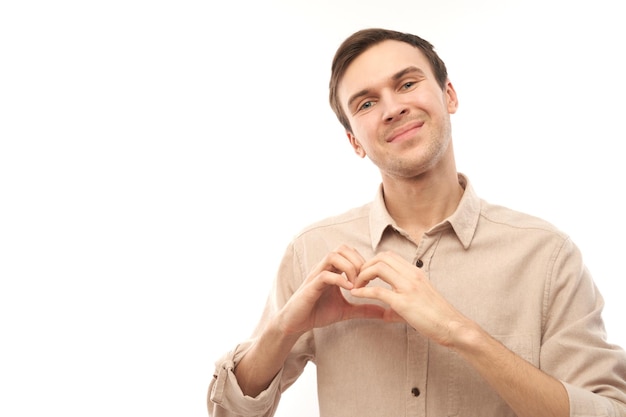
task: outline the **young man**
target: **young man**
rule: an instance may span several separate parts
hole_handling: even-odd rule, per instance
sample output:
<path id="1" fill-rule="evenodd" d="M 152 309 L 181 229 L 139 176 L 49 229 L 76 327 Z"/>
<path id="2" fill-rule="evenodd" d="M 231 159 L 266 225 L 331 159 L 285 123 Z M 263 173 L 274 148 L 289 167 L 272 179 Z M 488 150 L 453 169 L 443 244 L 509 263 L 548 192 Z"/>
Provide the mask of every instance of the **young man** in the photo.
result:
<path id="1" fill-rule="evenodd" d="M 333 60 L 329 99 L 357 156 L 367 157 L 379 168 L 383 182 L 373 202 L 306 228 L 289 244 L 258 329 L 253 337 L 220 360 L 210 387 L 208 404 L 210 416 L 273 416 L 282 392 L 296 380 L 309 360 L 317 364 L 319 415 L 331 417 L 441 416 L 626 416 L 626 353 L 606 342 L 601 313 L 603 301 L 582 261 L 580 252 L 567 236 L 540 219 L 487 203 L 476 195 L 466 177 L 456 172 L 450 122 L 459 102 L 445 67 L 430 44 L 417 36 L 379 29 L 357 31 L 340 46 Z"/>

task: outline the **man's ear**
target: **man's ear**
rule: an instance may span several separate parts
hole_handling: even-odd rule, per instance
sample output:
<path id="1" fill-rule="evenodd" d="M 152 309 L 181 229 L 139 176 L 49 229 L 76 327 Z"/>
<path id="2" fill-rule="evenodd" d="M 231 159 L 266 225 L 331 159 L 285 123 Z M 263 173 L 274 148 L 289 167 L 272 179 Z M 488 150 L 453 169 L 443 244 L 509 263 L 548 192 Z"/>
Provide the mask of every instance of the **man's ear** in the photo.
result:
<path id="1" fill-rule="evenodd" d="M 359 157 L 363 158 L 367 155 L 365 151 L 357 139 L 350 131 L 346 131 L 346 134 L 349 140 L 349 141 L 355 152 Z"/>
<path id="2" fill-rule="evenodd" d="M 457 94 L 452 84 L 448 79 L 446 86 L 445 94 L 446 94 L 447 105 L 448 113 L 452 114 L 456 113 L 459 104 Z"/>

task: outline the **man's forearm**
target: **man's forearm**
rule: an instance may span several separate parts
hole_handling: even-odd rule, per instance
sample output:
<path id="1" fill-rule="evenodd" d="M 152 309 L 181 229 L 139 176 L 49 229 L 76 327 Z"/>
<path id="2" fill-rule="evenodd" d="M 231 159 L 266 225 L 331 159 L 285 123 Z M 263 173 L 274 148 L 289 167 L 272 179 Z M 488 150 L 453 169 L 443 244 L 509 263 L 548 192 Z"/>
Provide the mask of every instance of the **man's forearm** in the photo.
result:
<path id="1" fill-rule="evenodd" d="M 275 320 L 267 324 L 267 326 L 249 350 L 244 356 L 234 370 L 239 385 L 245 395 L 255 397 L 268 387 L 273 379 L 283 366 L 288 355 L 300 336 L 295 334 L 289 335 L 284 334 L 275 324 Z"/>
<path id="2" fill-rule="evenodd" d="M 518 417 L 569 417 L 569 399 L 566 389 L 560 381 L 548 375 L 508 349 L 477 326 L 470 326 L 462 330 L 463 334 L 452 348 L 460 354 L 468 363 L 474 367 L 491 386 L 514 411 Z"/>

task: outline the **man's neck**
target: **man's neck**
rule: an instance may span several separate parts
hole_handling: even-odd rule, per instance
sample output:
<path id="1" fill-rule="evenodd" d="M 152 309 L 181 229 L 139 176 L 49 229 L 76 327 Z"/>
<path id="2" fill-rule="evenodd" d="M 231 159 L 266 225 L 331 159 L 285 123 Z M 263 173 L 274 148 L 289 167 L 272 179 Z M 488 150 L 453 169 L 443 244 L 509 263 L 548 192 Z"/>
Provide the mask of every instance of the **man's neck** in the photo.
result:
<path id="1" fill-rule="evenodd" d="M 383 178 L 383 188 L 385 203 L 388 211 L 399 227 L 408 233 L 418 243 L 425 232 L 448 217 L 456 210 L 463 193 L 463 189 L 458 180 L 458 175 L 455 170 L 445 175 L 424 175 L 418 178 L 408 179 L 399 179 Z"/>

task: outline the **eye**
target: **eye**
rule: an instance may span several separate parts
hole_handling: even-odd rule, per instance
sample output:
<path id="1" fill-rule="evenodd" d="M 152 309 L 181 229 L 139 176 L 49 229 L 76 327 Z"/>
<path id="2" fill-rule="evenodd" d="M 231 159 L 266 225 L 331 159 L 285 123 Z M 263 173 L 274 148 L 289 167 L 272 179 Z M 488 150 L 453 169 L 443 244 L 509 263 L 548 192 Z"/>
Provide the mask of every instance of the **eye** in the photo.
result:
<path id="1" fill-rule="evenodd" d="M 366 110 L 372 107 L 375 104 L 371 101 L 367 101 L 360 105 L 361 106 L 357 109 L 360 111 L 361 110 Z"/>
<path id="2" fill-rule="evenodd" d="M 407 90 L 414 86 L 415 84 L 415 82 L 411 81 L 407 82 L 406 81 L 403 85 L 402 83 L 401 89 L 406 90 Z"/>

